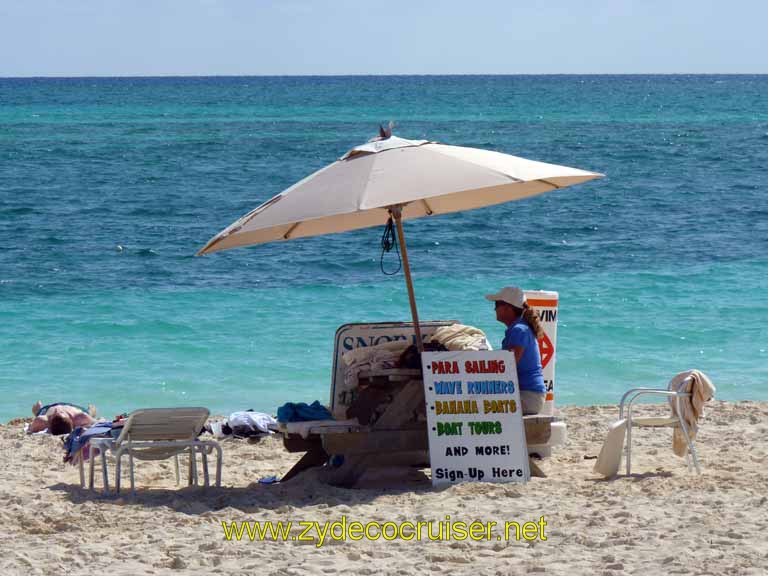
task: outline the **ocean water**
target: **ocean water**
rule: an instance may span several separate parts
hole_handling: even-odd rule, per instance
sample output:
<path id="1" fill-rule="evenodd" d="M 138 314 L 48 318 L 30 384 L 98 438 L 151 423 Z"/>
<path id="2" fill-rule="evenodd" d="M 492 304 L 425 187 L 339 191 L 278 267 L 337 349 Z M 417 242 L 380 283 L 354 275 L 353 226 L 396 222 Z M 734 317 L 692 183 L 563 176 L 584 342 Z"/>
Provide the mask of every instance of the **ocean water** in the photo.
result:
<path id="1" fill-rule="evenodd" d="M 379 269 L 381 229 L 239 249 L 198 258 L 193 254 L 215 233 L 261 202 L 376 134 L 378 123 L 395 120 L 397 135 L 489 149 L 607 173 L 604 179 L 503 206 L 410 222 L 405 225 L 421 318 L 453 318 L 483 328 L 497 345 L 503 333 L 483 295 L 509 283 L 560 292 L 556 398 L 559 404 L 615 403 L 627 386 L 662 385 L 677 371 L 696 366 L 710 374 L 722 399 L 768 399 L 768 76 L 474 76 L 470 77 L 353 77 L 78 79 L 0 79 L 0 420 L 28 414 L 34 400 L 94 403 L 106 415 L 148 406 L 203 404 L 217 414 L 250 407 L 269 412 L 285 401 L 328 400 L 334 331 L 344 322 L 410 319 L 403 276 L 385 277 Z"/>

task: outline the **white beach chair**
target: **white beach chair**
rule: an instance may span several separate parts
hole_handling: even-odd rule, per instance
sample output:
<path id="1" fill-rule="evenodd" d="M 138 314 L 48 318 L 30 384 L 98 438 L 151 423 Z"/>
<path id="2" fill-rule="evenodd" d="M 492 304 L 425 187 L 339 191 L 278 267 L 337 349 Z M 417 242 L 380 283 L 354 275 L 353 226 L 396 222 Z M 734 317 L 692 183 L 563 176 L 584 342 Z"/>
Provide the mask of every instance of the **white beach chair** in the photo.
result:
<path id="1" fill-rule="evenodd" d="M 116 461 L 115 484 L 116 494 L 120 492 L 122 456 L 127 453 L 129 463 L 131 490 L 135 492 L 134 469 L 133 459 L 156 460 L 175 458 L 176 479 L 178 484 L 179 476 L 178 454 L 189 452 L 189 485 L 198 483 L 196 460 L 196 452 L 200 453 L 202 460 L 205 486 L 209 486 L 208 455 L 215 449 L 217 453 L 216 486 L 221 485 L 222 451 L 220 445 L 214 441 L 202 441 L 197 438 L 209 415 L 208 408 L 192 407 L 190 408 L 157 408 L 136 410 L 129 415 L 118 438 L 93 438 L 89 441 L 91 450 L 89 482 L 89 488 L 94 489 L 94 448 L 100 451 L 104 493 L 109 492 L 106 451 L 113 451 Z"/>
<path id="2" fill-rule="evenodd" d="M 694 443 L 689 434 L 688 427 L 685 421 L 681 404 L 682 398 L 691 398 L 691 393 L 686 391 L 691 382 L 691 376 L 686 376 L 675 389 L 635 388 L 628 390 L 622 397 L 619 408 L 619 420 L 612 424 L 593 470 L 607 477 L 614 476 L 619 470 L 624 442 L 626 435 L 626 474 L 631 475 L 632 427 L 657 428 L 680 428 L 687 443 L 686 461 L 690 471 L 692 461 L 697 473 L 701 473 Z M 632 412 L 634 402 L 641 396 L 655 396 L 665 398 L 675 403 L 676 414 L 666 417 L 635 417 Z"/>

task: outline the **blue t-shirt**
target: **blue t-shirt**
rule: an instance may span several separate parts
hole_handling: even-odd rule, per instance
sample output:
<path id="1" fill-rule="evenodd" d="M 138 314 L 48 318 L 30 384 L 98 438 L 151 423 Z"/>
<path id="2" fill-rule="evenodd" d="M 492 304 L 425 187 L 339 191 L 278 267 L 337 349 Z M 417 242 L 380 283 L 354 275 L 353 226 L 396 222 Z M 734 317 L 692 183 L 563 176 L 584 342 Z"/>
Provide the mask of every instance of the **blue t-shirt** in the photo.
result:
<path id="1" fill-rule="evenodd" d="M 534 333 L 526 322 L 522 319 L 518 319 L 518 321 L 508 327 L 502 342 L 502 348 L 508 350 L 514 347 L 522 347 L 524 351 L 517 365 L 517 372 L 519 383 L 519 389 L 542 393 L 546 392 L 543 376 L 539 347 Z"/>

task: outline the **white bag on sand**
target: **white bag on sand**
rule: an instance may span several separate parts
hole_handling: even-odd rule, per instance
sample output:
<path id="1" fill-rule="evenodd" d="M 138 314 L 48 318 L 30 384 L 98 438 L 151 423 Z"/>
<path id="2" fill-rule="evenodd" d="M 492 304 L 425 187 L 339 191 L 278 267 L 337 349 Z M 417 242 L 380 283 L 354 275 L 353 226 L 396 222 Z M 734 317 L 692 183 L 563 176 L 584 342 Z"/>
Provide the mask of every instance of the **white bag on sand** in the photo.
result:
<path id="1" fill-rule="evenodd" d="M 620 468 L 623 451 L 626 428 L 626 419 L 622 419 L 611 424 L 607 435 L 593 470 L 598 473 L 606 477 L 611 477 L 616 475 Z"/>
<path id="2" fill-rule="evenodd" d="M 249 431 L 253 433 L 271 434 L 272 432 L 269 428 L 270 425 L 276 425 L 277 421 L 270 415 L 265 413 L 250 411 L 239 411 L 231 414 L 228 419 L 228 424 L 236 434 L 240 433 L 244 431 Z"/>

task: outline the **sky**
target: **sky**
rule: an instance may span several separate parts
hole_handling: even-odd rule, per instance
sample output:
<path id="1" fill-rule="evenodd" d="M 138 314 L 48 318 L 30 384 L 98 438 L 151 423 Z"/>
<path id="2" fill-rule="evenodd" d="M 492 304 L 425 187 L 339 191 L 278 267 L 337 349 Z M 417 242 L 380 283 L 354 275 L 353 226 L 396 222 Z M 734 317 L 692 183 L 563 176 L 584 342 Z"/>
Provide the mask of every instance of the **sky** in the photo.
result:
<path id="1" fill-rule="evenodd" d="M 0 77 L 41 76 L 269 75 L 442 74 L 768 73 L 768 0 L 429 0 L 357 0 L 0 0 Z"/>

